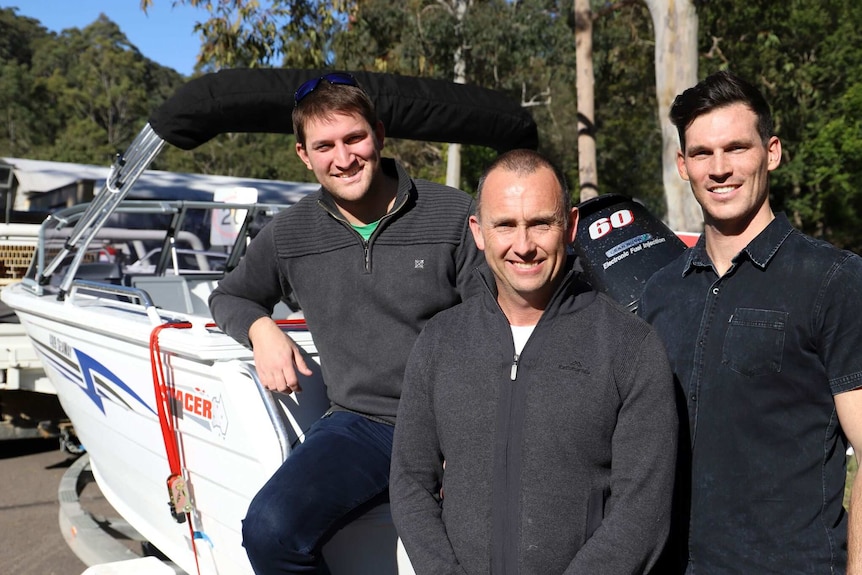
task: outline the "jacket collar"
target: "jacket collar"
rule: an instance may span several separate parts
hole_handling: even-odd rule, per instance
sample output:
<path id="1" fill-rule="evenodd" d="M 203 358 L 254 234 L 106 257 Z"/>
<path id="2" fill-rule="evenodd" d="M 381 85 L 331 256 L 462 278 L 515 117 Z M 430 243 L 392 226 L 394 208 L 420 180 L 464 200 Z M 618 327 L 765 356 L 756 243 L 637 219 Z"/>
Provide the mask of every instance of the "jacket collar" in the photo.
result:
<path id="1" fill-rule="evenodd" d="M 596 298 L 597 292 L 582 278 L 582 268 L 576 256 L 570 254 L 565 263 L 563 280 L 551 298 L 543 313 L 542 318 L 550 314 L 562 314 L 573 313 L 589 305 Z M 497 301 L 498 292 L 495 277 L 487 264 L 484 262 L 475 268 L 473 273 L 477 274 L 486 288 L 483 292 L 487 297 L 484 298 L 486 303 L 493 311 L 503 313 Z"/>
<path id="2" fill-rule="evenodd" d="M 384 173 L 397 179 L 397 186 L 396 199 L 389 213 L 397 212 L 400 208 L 410 200 L 415 201 L 416 192 L 414 183 L 401 164 L 392 158 L 381 158 L 381 168 Z M 319 204 L 332 214 L 340 214 L 337 205 L 329 192 L 322 185 L 317 192 L 317 199 Z"/>

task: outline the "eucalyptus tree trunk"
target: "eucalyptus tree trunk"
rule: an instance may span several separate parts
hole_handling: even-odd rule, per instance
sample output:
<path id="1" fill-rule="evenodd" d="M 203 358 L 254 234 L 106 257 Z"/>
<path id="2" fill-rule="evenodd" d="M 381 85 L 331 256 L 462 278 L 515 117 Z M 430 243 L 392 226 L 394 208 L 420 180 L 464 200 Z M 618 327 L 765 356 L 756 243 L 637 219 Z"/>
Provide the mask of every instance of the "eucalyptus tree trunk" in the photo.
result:
<path id="1" fill-rule="evenodd" d="M 678 133 L 667 116 L 675 96 L 695 84 L 698 79 L 697 68 L 698 62 L 697 39 L 698 20 L 693 0 L 644 0 L 650 12 L 656 37 L 655 48 L 655 69 L 658 110 L 662 136 L 662 153 L 663 181 L 667 203 L 667 223 L 672 229 L 679 231 L 698 232 L 702 230 L 702 213 L 687 183 L 680 178 L 676 165 L 676 158 L 679 147 Z"/>
<path id="2" fill-rule="evenodd" d="M 456 33 L 460 43 L 454 54 L 454 82 L 462 84 L 466 83 L 466 56 L 465 52 L 468 48 L 463 35 L 463 21 L 471 0 L 451 0 L 451 9 L 456 18 Z M 461 165 L 461 145 L 456 143 L 450 143 L 448 149 L 446 179 L 446 184 L 452 187 L 460 188 Z"/>
<path id="3" fill-rule="evenodd" d="M 592 16 L 589 0 L 574 0 L 576 55 L 576 95 L 577 99 L 578 135 L 577 143 L 578 151 L 579 199 L 583 201 L 598 196 L 598 184 L 596 164 L 596 149 L 594 116 L 594 76 L 592 56 Z"/>
<path id="4" fill-rule="evenodd" d="M 446 179 L 446 184 L 452 187 L 460 188 L 461 162 L 461 145 L 457 143 L 450 143 L 448 147 Z M 465 73 L 466 65 L 463 52 L 463 45 L 455 51 L 454 83 L 464 84 L 466 81 L 466 75 Z"/>

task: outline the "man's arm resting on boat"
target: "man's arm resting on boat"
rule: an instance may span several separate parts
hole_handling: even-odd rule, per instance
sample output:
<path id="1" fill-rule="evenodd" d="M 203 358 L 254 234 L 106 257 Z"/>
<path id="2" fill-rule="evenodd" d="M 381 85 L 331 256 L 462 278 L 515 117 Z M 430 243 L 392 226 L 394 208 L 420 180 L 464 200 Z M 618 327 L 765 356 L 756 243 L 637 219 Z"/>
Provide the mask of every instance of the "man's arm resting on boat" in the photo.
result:
<path id="1" fill-rule="evenodd" d="M 256 369 L 263 386 L 269 390 L 289 393 L 302 390 L 297 372 L 310 377 L 312 372 L 307 365 L 297 344 L 269 317 L 260 317 L 251 326 L 249 330 L 249 338 L 252 344 Z"/>
<path id="2" fill-rule="evenodd" d="M 854 455 L 858 464 L 862 447 L 862 388 L 842 393 L 834 396 L 835 405 L 841 426 L 853 449 Z M 859 478 L 862 473 L 857 472 L 851 488 L 851 498 L 849 507 L 847 575 L 862 575 L 862 515 L 862 502 L 862 482 Z"/>
<path id="3" fill-rule="evenodd" d="M 240 343 L 249 347 L 253 346 L 250 336 L 250 326 L 262 316 L 271 316 L 274 308 L 285 296 L 286 282 L 281 276 L 278 258 L 272 257 L 275 252 L 270 226 L 266 226 L 249 245 L 245 255 L 236 267 L 219 280 L 208 301 L 212 317 L 221 329 Z"/>

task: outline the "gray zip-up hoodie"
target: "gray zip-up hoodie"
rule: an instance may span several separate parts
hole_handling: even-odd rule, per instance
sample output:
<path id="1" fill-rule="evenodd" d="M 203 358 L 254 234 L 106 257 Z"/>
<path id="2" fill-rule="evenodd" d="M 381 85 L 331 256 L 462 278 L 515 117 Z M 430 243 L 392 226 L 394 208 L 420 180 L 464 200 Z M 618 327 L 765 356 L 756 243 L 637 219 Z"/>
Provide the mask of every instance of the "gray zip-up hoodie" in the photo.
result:
<path id="1" fill-rule="evenodd" d="M 595 292 L 571 271 L 552 299 L 516 362 L 510 327 L 496 300 L 493 276 L 484 268 L 488 290 L 430 320 L 418 339 L 408 363 L 395 433 L 390 486 L 393 519 L 417 574 L 572 575 L 618 575 L 646 573 L 655 562 L 668 534 L 677 440 L 677 422 L 672 377 L 663 347 L 653 328 L 603 295 Z"/>
<path id="2" fill-rule="evenodd" d="M 292 294 L 300 304 L 319 353 L 328 396 L 335 409 L 345 409 L 393 423 L 401 391 L 402 376 L 409 350 L 427 320 L 439 311 L 461 302 L 462 296 L 480 288 L 470 272 L 483 260 L 469 231 L 468 218 L 473 209 L 473 199 L 464 192 L 435 183 L 411 179 L 399 164 L 390 159 L 383 159 L 383 169 L 398 178 L 398 190 L 394 207 L 383 219 L 367 242 L 344 220 L 328 193 L 322 189 L 280 213 L 254 238 L 239 266 L 220 281 L 209 301 L 214 321 L 228 334 L 251 348 L 247 330 L 256 319 L 270 315 L 276 303 Z"/>

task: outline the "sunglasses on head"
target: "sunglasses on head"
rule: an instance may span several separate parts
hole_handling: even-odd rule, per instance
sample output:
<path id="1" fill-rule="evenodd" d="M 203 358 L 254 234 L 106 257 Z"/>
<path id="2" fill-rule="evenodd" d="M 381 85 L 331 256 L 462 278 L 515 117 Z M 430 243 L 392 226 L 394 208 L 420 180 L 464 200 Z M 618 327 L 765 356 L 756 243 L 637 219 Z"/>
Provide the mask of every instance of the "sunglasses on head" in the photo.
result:
<path id="1" fill-rule="evenodd" d="M 326 74 L 316 78 L 311 79 L 303 83 L 296 91 L 294 95 L 294 105 L 299 103 L 319 86 L 321 81 L 325 81 L 335 85 L 345 85 L 357 87 L 357 83 L 354 77 L 350 74 L 346 73 L 335 72 Z"/>

